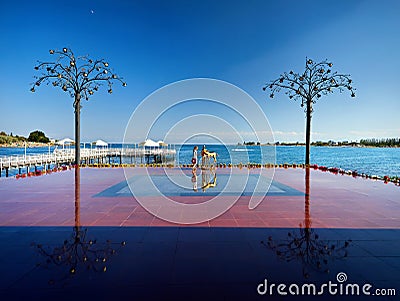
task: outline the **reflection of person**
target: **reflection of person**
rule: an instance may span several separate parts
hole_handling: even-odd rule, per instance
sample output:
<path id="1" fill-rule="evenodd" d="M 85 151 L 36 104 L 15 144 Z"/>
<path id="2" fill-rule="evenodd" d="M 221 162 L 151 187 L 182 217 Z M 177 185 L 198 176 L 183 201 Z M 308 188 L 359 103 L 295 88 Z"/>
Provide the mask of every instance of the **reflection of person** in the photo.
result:
<path id="1" fill-rule="evenodd" d="M 202 187 L 203 191 L 205 191 L 204 187 L 206 187 L 206 186 L 209 182 L 210 175 L 209 174 L 209 173 L 202 169 L 201 171 L 202 181 Z"/>
<path id="2" fill-rule="evenodd" d="M 207 153 L 207 149 L 206 148 L 204 144 L 201 152 L 202 162 L 201 161 L 202 166 L 205 166 Z"/>
<path id="3" fill-rule="evenodd" d="M 193 175 L 191 179 L 193 185 L 193 189 L 196 193 L 198 189 L 197 186 L 197 174 L 194 172 L 192 173 Z"/>
<path id="4" fill-rule="evenodd" d="M 193 149 L 192 163 L 193 165 L 193 171 L 196 171 L 197 165 L 197 156 L 198 146 L 195 146 Z"/>

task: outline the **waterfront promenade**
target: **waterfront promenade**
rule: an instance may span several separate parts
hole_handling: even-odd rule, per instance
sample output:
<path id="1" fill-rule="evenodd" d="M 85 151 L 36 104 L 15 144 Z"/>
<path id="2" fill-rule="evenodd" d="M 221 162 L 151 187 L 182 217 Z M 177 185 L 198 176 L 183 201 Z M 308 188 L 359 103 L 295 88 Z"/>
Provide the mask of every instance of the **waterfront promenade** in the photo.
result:
<path id="1" fill-rule="evenodd" d="M 309 200 L 312 226 L 322 228 L 400 228 L 400 188 L 392 183 L 352 177 L 347 175 L 336 175 L 311 169 Z M 74 226 L 74 214 L 73 201 L 75 194 L 74 169 L 49 175 L 20 179 L 11 178 L 0 182 L 1 201 L 0 206 L 0 226 Z M 125 183 L 123 168 L 81 168 L 80 203 L 80 223 L 85 226 L 153 226 L 157 225 L 176 226 L 151 215 L 130 195 L 128 187 Z M 289 169 L 277 168 L 272 186 L 283 185 L 299 193 L 295 194 L 284 191 L 267 196 L 254 211 L 247 208 L 250 196 L 242 196 L 224 215 L 196 226 L 263 227 L 296 227 L 304 221 L 304 195 L 305 189 L 304 168 Z M 183 196 L 176 194 L 172 198 L 185 203 L 210 200 L 214 195 L 208 195 L 214 189 L 210 189 L 205 193 L 187 194 Z M 217 168 L 216 175 L 220 177 L 231 173 L 246 176 L 247 169 L 232 168 Z M 162 174 L 163 168 L 137 168 L 133 168 L 136 175 L 146 175 L 148 171 L 154 174 Z M 175 184 L 167 182 L 161 184 L 161 190 Z M 181 168 L 167 169 L 178 174 Z M 190 184 L 190 169 L 187 169 L 187 180 Z M 249 173 L 259 173 L 258 168 Z"/>
<path id="2" fill-rule="evenodd" d="M 134 148 L 110 148 L 95 148 L 91 149 L 81 148 L 81 163 L 88 164 L 113 163 L 116 158 L 119 164 L 122 164 L 123 160 L 122 158 L 127 158 L 129 163 L 166 163 L 175 161 L 176 150 L 172 148 L 146 148 L 142 147 Z M 17 169 L 19 175 L 23 172 L 29 173 L 31 169 L 34 169 L 36 173 L 38 167 L 45 170 L 47 169 L 51 169 L 51 166 L 68 165 L 73 164 L 75 160 L 75 150 L 67 148 L 69 149 L 57 149 L 50 153 L 32 154 L 0 157 L 0 178 L 4 169 L 5 172 L 5 176 L 8 177 L 10 169 Z"/>

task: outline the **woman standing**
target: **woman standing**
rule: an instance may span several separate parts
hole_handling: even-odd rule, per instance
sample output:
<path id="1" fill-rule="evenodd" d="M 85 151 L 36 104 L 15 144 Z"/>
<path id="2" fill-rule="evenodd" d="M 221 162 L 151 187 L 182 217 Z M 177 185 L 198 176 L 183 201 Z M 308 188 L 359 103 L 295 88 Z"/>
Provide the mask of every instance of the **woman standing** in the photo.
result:
<path id="1" fill-rule="evenodd" d="M 193 148 L 193 152 L 192 161 L 193 167 L 192 167 L 194 172 L 196 171 L 197 167 L 197 156 L 198 146 L 196 146 Z"/>

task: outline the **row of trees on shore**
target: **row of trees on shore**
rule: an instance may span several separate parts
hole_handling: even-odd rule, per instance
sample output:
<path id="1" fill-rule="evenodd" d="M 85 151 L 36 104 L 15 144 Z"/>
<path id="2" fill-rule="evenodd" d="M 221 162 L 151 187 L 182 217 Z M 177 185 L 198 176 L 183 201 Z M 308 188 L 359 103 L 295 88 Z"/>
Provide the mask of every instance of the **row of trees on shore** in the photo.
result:
<path id="1" fill-rule="evenodd" d="M 22 136 L 16 135 L 14 137 L 13 133 L 10 133 L 10 135 L 3 131 L 0 132 L 0 145 L 3 144 L 9 144 L 25 142 L 46 143 L 50 143 L 50 139 L 41 131 L 37 130 L 32 132 L 31 132 L 28 137 L 28 138 Z"/>
<path id="2" fill-rule="evenodd" d="M 325 141 L 319 141 L 311 142 L 311 146 L 337 146 L 342 147 L 340 146 L 367 147 L 400 147 L 400 138 L 379 138 L 381 139 L 373 138 L 368 139 L 362 139 L 358 142 L 359 141 L 331 141 L 333 140 Z M 267 142 L 269 143 L 262 144 L 259 142 L 250 142 L 238 143 L 238 145 L 255 146 L 270 146 L 274 145 L 279 146 L 304 146 L 307 144 L 304 142 L 282 142 L 278 141 L 274 143 Z"/>
<path id="3" fill-rule="evenodd" d="M 14 136 L 11 132 L 10 135 L 8 135 L 3 131 L 1 131 L 0 134 L 0 145 L 10 145 L 14 143 L 24 142 L 28 139 L 27 138 L 16 135 Z"/>
<path id="4" fill-rule="evenodd" d="M 374 138 L 370 139 L 362 139 L 358 142 L 354 141 L 341 141 L 337 142 L 331 141 L 320 141 L 312 142 L 311 145 L 314 146 L 343 146 L 364 147 L 399 147 L 400 145 L 400 138 L 383 138 L 379 139 Z"/>
<path id="5" fill-rule="evenodd" d="M 360 140 L 360 144 L 365 146 L 384 147 L 400 147 L 400 138 L 395 138 L 377 139 L 374 138 L 370 139 L 362 139 Z"/>

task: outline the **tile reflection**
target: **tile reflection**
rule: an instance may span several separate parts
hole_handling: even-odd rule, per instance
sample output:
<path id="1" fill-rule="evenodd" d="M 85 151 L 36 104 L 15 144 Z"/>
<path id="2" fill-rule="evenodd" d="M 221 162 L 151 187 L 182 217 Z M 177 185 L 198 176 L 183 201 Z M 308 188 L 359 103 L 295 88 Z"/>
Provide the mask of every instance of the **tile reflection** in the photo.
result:
<path id="1" fill-rule="evenodd" d="M 44 258 L 44 262 L 38 264 L 38 266 L 47 269 L 60 269 L 57 274 L 60 278 L 56 279 L 49 279 L 48 283 L 51 285 L 58 283 L 62 283 L 76 274 L 85 271 L 89 271 L 103 273 L 107 271 L 107 266 L 111 257 L 115 255 L 126 245 L 125 240 L 119 243 L 115 243 L 108 239 L 104 242 L 100 242 L 95 239 L 90 239 L 88 233 L 88 228 L 81 228 L 80 219 L 80 170 L 78 166 L 75 170 L 75 200 L 74 204 L 75 216 L 75 224 L 72 233 L 69 238 L 65 239 L 62 244 L 54 247 L 54 244 L 44 245 L 33 242 L 32 246 L 36 248 L 38 253 Z"/>
<path id="2" fill-rule="evenodd" d="M 329 241 L 320 239 L 320 237 L 312 227 L 312 221 L 310 213 L 310 168 L 305 168 L 305 198 L 304 221 L 300 223 L 298 229 L 289 231 L 285 240 L 276 240 L 270 235 L 267 241 L 262 243 L 276 254 L 279 259 L 289 262 L 296 260 L 300 261 L 302 265 L 302 274 L 304 278 L 309 278 L 311 271 L 315 271 L 329 273 L 329 264 L 335 260 L 347 258 L 348 253 L 348 249 L 352 240 L 345 240 Z"/>

